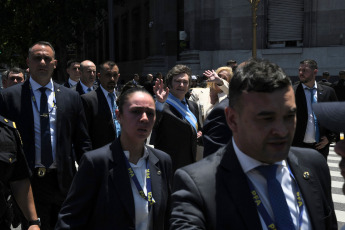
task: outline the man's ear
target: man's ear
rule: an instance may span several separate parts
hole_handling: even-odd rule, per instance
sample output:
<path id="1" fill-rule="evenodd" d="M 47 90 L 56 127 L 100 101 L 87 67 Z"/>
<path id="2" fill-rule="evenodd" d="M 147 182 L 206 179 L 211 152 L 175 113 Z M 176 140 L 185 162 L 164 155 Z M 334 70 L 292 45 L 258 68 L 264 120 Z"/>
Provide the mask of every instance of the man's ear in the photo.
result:
<path id="1" fill-rule="evenodd" d="M 237 121 L 238 115 L 236 111 L 234 111 L 236 110 L 230 107 L 226 107 L 224 111 L 225 113 L 226 120 L 229 127 L 233 132 L 236 132 L 238 128 L 237 125 Z"/>

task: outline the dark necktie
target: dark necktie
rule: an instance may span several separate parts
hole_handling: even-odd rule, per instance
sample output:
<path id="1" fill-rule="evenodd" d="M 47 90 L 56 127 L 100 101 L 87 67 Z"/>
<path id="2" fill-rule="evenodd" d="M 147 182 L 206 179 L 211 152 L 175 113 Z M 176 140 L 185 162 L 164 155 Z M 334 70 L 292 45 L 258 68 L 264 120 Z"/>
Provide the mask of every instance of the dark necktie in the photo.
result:
<path id="1" fill-rule="evenodd" d="M 89 88 L 88 87 L 87 92 L 91 92 L 92 90 L 93 89 Z"/>
<path id="2" fill-rule="evenodd" d="M 276 178 L 276 172 L 278 165 L 274 164 L 273 165 L 261 166 L 255 168 L 265 177 L 267 181 L 267 185 L 268 195 L 274 216 L 274 221 L 277 229 L 282 230 L 288 230 L 295 229 L 291 216 L 289 208 L 287 204 L 285 196 L 280 183 Z"/>
<path id="3" fill-rule="evenodd" d="M 313 111 L 312 110 L 314 120 L 315 134 L 315 141 L 318 143 L 320 139 L 319 127 L 318 124 L 317 119 Z M 308 89 L 310 91 L 311 97 L 311 104 L 317 103 L 317 100 L 315 96 L 314 98 L 314 90 L 316 90 L 316 88 L 305 88 Z"/>
<path id="4" fill-rule="evenodd" d="M 51 140 L 50 127 L 50 123 L 48 109 L 48 104 L 47 97 L 46 92 L 45 94 L 46 88 L 42 87 L 39 89 L 41 93 L 40 106 L 40 116 L 41 136 L 41 163 L 48 169 L 53 162 L 52 153 Z"/>

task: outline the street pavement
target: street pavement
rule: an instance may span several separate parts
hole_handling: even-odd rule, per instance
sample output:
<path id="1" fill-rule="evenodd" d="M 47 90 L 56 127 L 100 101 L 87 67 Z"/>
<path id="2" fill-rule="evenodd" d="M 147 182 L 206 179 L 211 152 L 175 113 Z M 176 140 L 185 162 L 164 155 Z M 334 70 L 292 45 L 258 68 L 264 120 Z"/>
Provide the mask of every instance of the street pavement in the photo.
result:
<path id="1" fill-rule="evenodd" d="M 342 191 L 342 187 L 344 183 L 344 180 L 340 173 L 339 164 L 341 157 L 337 155 L 334 151 L 334 147 L 332 145 L 330 148 L 330 153 L 327 160 L 331 175 L 332 183 L 332 196 L 334 204 L 336 214 L 338 222 L 338 229 L 342 229 L 340 228 L 345 225 L 345 196 Z"/>

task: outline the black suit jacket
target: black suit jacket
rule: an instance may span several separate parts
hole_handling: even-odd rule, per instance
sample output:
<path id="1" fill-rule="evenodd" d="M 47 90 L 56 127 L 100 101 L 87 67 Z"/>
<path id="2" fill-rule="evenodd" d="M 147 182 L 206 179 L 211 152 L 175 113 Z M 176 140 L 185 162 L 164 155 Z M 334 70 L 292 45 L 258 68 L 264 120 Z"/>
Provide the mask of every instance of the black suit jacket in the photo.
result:
<path id="1" fill-rule="evenodd" d="M 83 158 L 68 195 L 60 212 L 57 224 L 55 229 L 93 229 L 111 230 L 114 229 L 135 229 L 135 209 L 130 180 L 125 162 L 125 156 L 119 138 L 116 141 L 99 149 L 86 153 Z M 152 192 L 155 203 L 149 215 L 152 218 L 153 224 L 149 229 L 160 230 L 167 229 L 170 213 L 169 201 L 171 192 L 170 185 L 172 175 L 171 168 L 171 159 L 167 154 L 149 147 L 147 147 L 149 152 L 149 164 L 152 182 Z"/>
<path id="2" fill-rule="evenodd" d="M 179 168 L 192 163 L 196 161 L 197 134 L 192 126 L 187 121 L 183 119 L 181 114 L 172 106 L 167 103 L 165 103 L 163 111 L 157 111 L 156 122 L 154 128 L 154 134 L 155 138 L 154 143 L 155 148 L 159 149 L 169 154 L 171 157 L 173 165 L 173 171 Z M 195 116 L 198 120 L 198 127 L 200 127 L 199 120 L 199 116 L 198 107 L 196 103 L 189 100 L 186 100 L 190 110 Z"/>
<path id="3" fill-rule="evenodd" d="M 262 229 L 256 205 L 253 200 L 247 181 L 247 177 L 243 171 L 233 148 L 232 141 L 226 146 L 222 148 L 214 154 L 194 164 L 185 167 L 176 171 L 174 179 L 174 187 L 172 197 L 171 229 L 206 229 L 210 230 L 217 229 L 239 229 L 243 230 Z M 288 163 L 296 179 L 302 194 L 310 219 L 312 227 L 316 230 L 337 229 L 337 222 L 334 210 L 331 192 L 331 179 L 329 169 L 325 160 L 321 155 L 314 150 L 292 147 L 287 158 Z M 309 172 L 309 179 L 304 179 L 303 172 Z"/>
<path id="4" fill-rule="evenodd" d="M 68 80 L 62 85 L 65 86 L 67 88 L 71 88 L 71 86 L 68 81 Z"/>
<path id="5" fill-rule="evenodd" d="M 100 86 L 99 88 L 89 93 L 85 94 L 81 96 L 85 112 L 86 120 L 87 120 L 88 128 L 89 135 L 91 139 L 93 149 L 99 148 L 115 140 L 116 136 L 115 128 L 109 106 L 106 98 Z"/>
<path id="6" fill-rule="evenodd" d="M 294 139 L 292 144 L 293 146 L 302 147 L 307 125 L 308 117 L 307 102 L 305 96 L 304 90 L 301 83 L 293 86 L 295 93 L 295 97 L 297 109 L 297 113 L 296 118 L 297 118 L 296 129 Z M 317 98 L 318 102 L 338 101 L 334 90 L 330 87 L 323 85 L 317 83 Z M 320 137 L 327 136 L 328 140 L 330 141 L 334 138 L 334 134 L 330 131 L 324 127 L 319 124 Z M 328 156 L 329 143 L 325 148 L 319 151 L 325 152 Z"/>
<path id="7" fill-rule="evenodd" d="M 91 143 L 87 133 L 85 116 L 80 96 L 76 93 L 58 84 L 54 83 L 55 96 L 57 109 L 56 110 L 57 115 L 56 128 L 56 158 L 59 184 L 61 192 L 66 194 L 72 181 L 75 171 L 75 160 L 79 161 L 83 153 L 91 149 Z M 35 145 L 34 124 L 33 109 L 31 101 L 31 94 L 29 86 L 29 79 L 23 83 L 14 86 L 2 91 L 0 98 L 0 114 L 15 122 L 23 140 L 23 147 L 30 169 L 34 169 L 35 165 Z"/>
<path id="8" fill-rule="evenodd" d="M 345 79 L 340 79 L 340 80 L 334 83 L 332 87 L 334 88 L 336 94 L 339 101 L 345 101 Z"/>
<path id="9" fill-rule="evenodd" d="M 203 141 L 204 149 L 203 156 L 204 158 L 216 152 L 220 148 L 224 146 L 228 143 L 232 136 L 232 132 L 227 124 L 225 114 L 225 109 L 229 104 L 229 100 L 227 97 L 214 107 L 210 113 L 207 117 L 204 123 L 203 130 Z"/>

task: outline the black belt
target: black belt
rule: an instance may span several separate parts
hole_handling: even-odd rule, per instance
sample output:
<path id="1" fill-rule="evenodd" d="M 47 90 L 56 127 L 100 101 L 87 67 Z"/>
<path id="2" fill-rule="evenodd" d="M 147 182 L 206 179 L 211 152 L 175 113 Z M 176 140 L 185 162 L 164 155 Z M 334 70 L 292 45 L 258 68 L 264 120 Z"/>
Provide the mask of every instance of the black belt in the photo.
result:
<path id="1" fill-rule="evenodd" d="M 39 177 L 43 177 L 47 174 L 56 173 L 57 171 L 57 169 L 56 168 L 52 169 L 48 168 L 48 169 L 44 167 L 38 167 L 34 170 L 35 172 L 33 173 Z"/>

